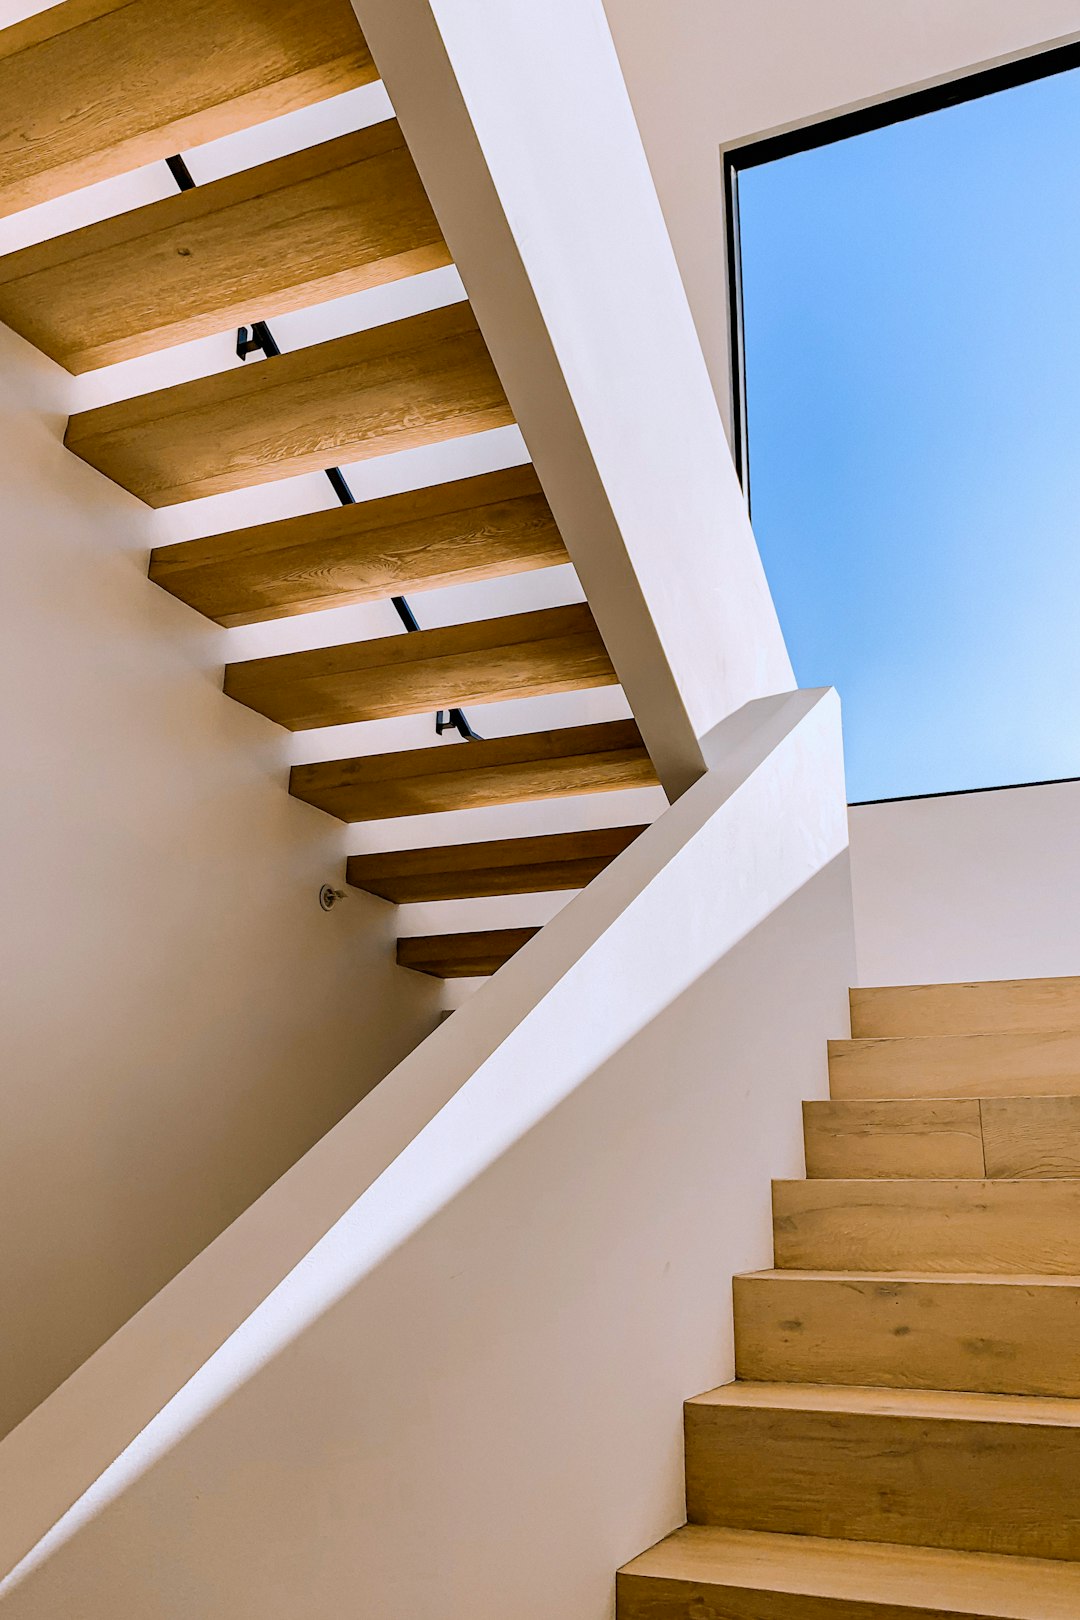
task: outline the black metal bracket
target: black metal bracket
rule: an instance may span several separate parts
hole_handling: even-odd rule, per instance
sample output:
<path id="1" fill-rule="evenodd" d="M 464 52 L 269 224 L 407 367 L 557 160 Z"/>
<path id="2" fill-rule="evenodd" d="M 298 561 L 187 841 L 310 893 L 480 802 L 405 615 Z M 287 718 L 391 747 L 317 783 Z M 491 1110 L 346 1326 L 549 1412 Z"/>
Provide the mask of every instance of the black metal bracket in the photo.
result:
<path id="1" fill-rule="evenodd" d="M 243 361 L 253 352 L 262 352 L 266 358 L 279 356 L 281 352 L 266 323 L 262 321 L 255 321 L 250 330 L 245 325 L 238 328 L 236 348 L 237 357 Z"/>
<path id="2" fill-rule="evenodd" d="M 463 711 L 459 708 L 454 708 L 447 711 L 440 710 L 436 712 L 435 725 L 437 735 L 441 736 L 446 730 L 457 730 L 465 740 L 482 740 L 481 736 L 474 731 Z"/>

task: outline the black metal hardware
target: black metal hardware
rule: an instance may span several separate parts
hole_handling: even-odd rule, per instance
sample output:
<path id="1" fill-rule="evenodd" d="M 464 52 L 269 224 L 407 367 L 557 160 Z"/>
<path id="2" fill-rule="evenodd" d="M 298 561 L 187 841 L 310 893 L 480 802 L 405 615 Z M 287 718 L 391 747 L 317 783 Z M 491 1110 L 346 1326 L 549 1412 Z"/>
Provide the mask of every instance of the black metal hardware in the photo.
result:
<path id="1" fill-rule="evenodd" d="M 250 327 L 240 326 L 237 333 L 236 354 L 244 362 L 251 353 L 260 352 L 267 358 L 279 357 L 282 352 L 265 321 L 255 321 Z M 435 717 L 436 734 L 441 737 L 446 730 L 457 730 L 464 740 L 482 740 L 479 734 L 475 732 L 460 707 L 438 712 Z M 340 468 L 334 465 L 324 472 L 341 505 L 355 504 L 355 498 Z M 180 191 L 194 189 L 196 184 L 182 155 L 174 155 L 165 161 Z M 395 596 L 390 599 L 407 632 L 418 632 L 421 627 L 405 597 Z"/>
<path id="2" fill-rule="evenodd" d="M 262 321 L 255 321 L 250 330 L 250 338 L 247 326 L 241 326 L 237 331 L 236 356 L 243 361 L 253 352 L 261 352 L 268 358 L 279 356 L 281 352 L 266 323 Z"/>
<path id="3" fill-rule="evenodd" d="M 166 159 L 167 165 L 180 191 L 186 191 L 195 188 L 196 184 L 184 159 L 181 155 L 176 155 Z"/>

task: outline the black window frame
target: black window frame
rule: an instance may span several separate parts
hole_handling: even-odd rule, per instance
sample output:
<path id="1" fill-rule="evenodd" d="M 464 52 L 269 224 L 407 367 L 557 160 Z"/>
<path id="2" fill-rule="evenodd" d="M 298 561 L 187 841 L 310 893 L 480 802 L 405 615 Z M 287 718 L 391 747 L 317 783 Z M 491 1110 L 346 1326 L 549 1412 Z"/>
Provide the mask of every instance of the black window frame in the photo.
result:
<path id="1" fill-rule="evenodd" d="M 731 379 L 732 451 L 739 480 L 749 507 L 751 500 L 750 466 L 744 333 L 744 308 L 738 194 L 740 172 L 829 145 L 1080 68 L 1080 41 L 1051 47 L 987 68 L 979 68 L 944 82 L 904 93 L 850 112 L 824 117 L 798 128 L 722 149 L 728 296 L 728 314 Z"/>

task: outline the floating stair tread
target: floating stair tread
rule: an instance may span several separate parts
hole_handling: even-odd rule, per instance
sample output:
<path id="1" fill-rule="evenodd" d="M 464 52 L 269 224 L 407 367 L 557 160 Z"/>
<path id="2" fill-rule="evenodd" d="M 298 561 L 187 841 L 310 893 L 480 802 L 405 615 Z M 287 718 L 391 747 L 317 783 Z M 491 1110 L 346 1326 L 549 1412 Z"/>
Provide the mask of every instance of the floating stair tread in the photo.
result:
<path id="1" fill-rule="evenodd" d="M 389 120 L 111 218 L 0 258 L 0 319 L 76 374 L 271 316 L 449 264 L 450 256 L 396 121 Z"/>
<path id="2" fill-rule="evenodd" d="M 0 31 L 0 150 L 4 155 L 0 213 L 8 214 L 373 81 L 378 75 L 348 0 L 267 0 L 255 7 L 246 0 L 67 0 Z"/>
<path id="3" fill-rule="evenodd" d="M 897 1271 L 1080 1274 L 1080 1178 L 1002 1180 L 815 1180 L 775 1182 L 773 1190 L 775 1262 L 784 1269 L 857 1269 Z"/>
<path id="4" fill-rule="evenodd" d="M 400 904 L 405 903 L 577 889 L 583 887 L 643 832 L 644 826 L 632 826 L 353 856 L 347 861 L 347 881 L 354 886 Z"/>
<path id="5" fill-rule="evenodd" d="M 1080 1359 L 1075 1352 L 1080 1326 L 1080 1275 L 770 1271 L 737 1276 L 734 1283 L 737 1376 L 750 1380 L 964 1390 L 981 1393 L 1080 1397 Z"/>
<path id="6" fill-rule="evenodd" d="M 668 1620 L 711 1612 L 728 1620 L 825 1620 L 830 1613 L 856 1620 L 1058 1620 L 1075 1620 L 1080 1611 L 1080 1566 L 1063 1562 L 868 1542 L 841 1541 L 687 1525 L 619 1571 L 619 1620 Z M 662 1582 L 692 1588 L 701 1595 L 696 1606 L 690 1608 L 691 1594 L 671 1594 L 672 1603 L 646 1589 Z M 784 1601 L 774 1607 L 759 1607 L 759 1595 L 780 1594 Z M 836 1609 L 815 1601 L 808 1607 L 785 1600 L 802 1598 L 836 1602 Z M 749 1606 L 728 1607 L 727 1595 L 749 1598 Z M 715 1596 L 725 1597 L 724 1608 L 705 1609 Z"/>
<path id="7" fill-rule="evenodd" d="M 566 796 L 657 785 L 658 780 L 634 721 L 616 721 L 473 742 L 437 745 L 430 748 L 295 766 L 290 776 L 290 793 L 344 821 L 362 821 L 521 802 L 551 796 Z"/>
<path id="8" fill-rule="evenodd" d="M 439 978 L 453 978 L 487 976 L 493 974 L 539 932 L 539 928 L 528 927 L 442 935 L 407 937 L 397 940 L 397 964 Z"/>
<path id="9" fill-rule="evenodd" d="M 527 465 L 158 548 L 151 554 L 150 579 L 217 622 L 233 626 L 564 564 L 569 559 L 533 468 Z"/>
<path id="10" fill-rule="evenodd" d="M 864 987 L 850 990 L 852 1033 L 854 1037 L 945 1035 L 964 1033 L 1001 1033 L 1080 1028 L 1080 976 L 1039 979 L 949 983 L 891 987 Z"/>
<path id="11" fill-rule="evenodd" d="M 804 1116 L 808 1175 L 813 1178 L 858 1179 L 1069 1179 L 1080 1176 L 1080 1094 L 1061 1096 L 1026 1096 L 935 1100 L 931 1099 L 857 1100 L 805 1103 Z"/>
<path id="12" fill-rule="evenodd" d="M 241 662 L 226 667 L 224 685 L 226 694 L 292 730 L 390 718 L 437 709 L 538 696 L 616 684 L 618 679 L 586 602 L 569 605 Z"/>
<path id="13" fill-rule="evenodd" d="M 908 1037 L 860 1038 L 828 1042 L 830 1085 L 833 1098 L 957 1097 L 1080 1093 L 1080 1029 L 1070 1029 Z"/>
<path id="14" fill-rule="evenodd" d="M 77 455 L 154 508 L 509 425 L 513 417 L 469 304 L 460 302 L 416 316 L 78 414 L 69 421 L 64 443 Z"/>
<path id="15" fill-rule="evenodd" d="M 957 1391 L 888 1389 L 858 1386 L 736 1381 L 689 1399 L 688 1408 L 731 1407 L 791 1411 L 863 1414 L 919 1420 L 1001 1423 L 1080 1429 L 1080 1401 L 1067 1398 Z"/>

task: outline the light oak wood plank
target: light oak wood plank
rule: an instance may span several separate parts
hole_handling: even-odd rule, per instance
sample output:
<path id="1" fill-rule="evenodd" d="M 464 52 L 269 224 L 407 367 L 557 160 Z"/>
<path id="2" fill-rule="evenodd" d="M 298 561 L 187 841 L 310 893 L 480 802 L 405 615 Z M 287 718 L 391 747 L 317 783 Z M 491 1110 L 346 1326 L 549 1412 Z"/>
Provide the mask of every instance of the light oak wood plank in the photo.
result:
<path id="1" fill-rule="evenodd" d="M 807 1102 L 803 1105 L 807 1174 L 813 1178 L 982 1178 L 987 1174 L 983 1153 L 980 1105 L 977 1100 L 958 1099 L 938 1100 Z"/>
<path id="2" fill-rule="evenodd" d="M 377 74 L 348 0 L 264 0 L 256 7 L 247 0 L 66 0 L 0 32 L 0 213 L 7 214 L 373 81 Z"/>
<path id="3" fill-rule="evenodd" d="M 582 888 L 646 829 L 640 825 L 496 841 L 351 856 L 347 862 L 347 881 L 352 885 L 398 904 L 523 893 L 550 892 Z"/>
<path id="4" fill-rule="evenodd" d="M 781 1269 L 957 1272 L 1080 1275 L 1080 1180 L 1034 1181 L 816 1181 L 778 1181 L 774 1187 L 775 1264 Z"/>
<path id="5" fill-rule="evenodd" d="M 992 1098 L 981 1103 L 983 1136 L 988 1176 L 995 1178 L 1068 1178 L 1080 1176 L 1080 1096 L 1052 1097 Z"/>
<path id="6" fill-rule="evenodd" d="M 552 796 L 567 796 L 658 785 L 658 781 L 634 721 L 621 721 L 466 743 L 437 745 L 431 748 L 297 766 L 291 772 L 290 793 L 342 820 L 352 822 L 521 802 Z"/>
<path id="7" fill-rule="evenodd" d="M 227 695 L 292 730 L 388 718 L 457 706 L 474 705 L 617 684 L 617 677 L 586 603 L 577 604 L 329 647 L 228 665 L 223 684 Z"/>
<path id="8" fill-rule="evenodd" d="M 854 1037 L 925 1036 L 971 1033 L 1039 1032 L 1080 1027 L 1080 977 L 888 987 L 864 987 L 850 990 L 851 1032 Z"/>
<path id="9" fill-rule="evenodd" d="M 75 415 L 70 419 L 64 443 L 77 455 L 152 506 L 162 506 L 509 425 L 514 420 L 469 304 L 458 303 L 387 325 Z"/>
<path id="10" fill-rule="evenodd" d="M 397 947 L 397 964 L 442 979 L 484 976 L 492 975 L 537 934 L 540 929 L 533 927 L 444 935 L 400 938 Z"/>
<path id="11" fill-rule="evenodd" d="M 829 1041 L 830 1090 L 835 1099 L 937 1098 L 1080 1094 L 1080 1028 L 1032 1033 L 999 1033 Z"/>
<path id="12" fill-rule="evenodd" d="M 742 1529 L 1062 1559 L 1080 1558 L 1080 1403 L 1036 1398 L 914 1391 L 738 1384 L 686 1403 L 687 1510 L 690 1520 Z"/>
<path id="13" fill-rule="evenodd" d="M 1074 1620 L 1080 1612 L 1080 1569 L 1075 1564 L 947 1550 L 732 1530 L 689 1524 L 626 1566 L 617 1577 L 617 1620 Z"/>
<path id="14" fill-rule="evenodd" d="M 906 1276 L 857 1272 L 817 1273 L 770 1271 L 734 1279 L 736 1367 L 741 1380 L 868 1385 L 1080 1398 L 1080 1279 L 1074 1277 Z"/>
<path id="15" fill-rule="evenodd" d="M 91 225 L 0 258 L 0 319 L 75 374 L 156 351 L 162 348 L 450 264 L 450 256 L 397 123 L 392 119 Z"/>
<path id="16" fill-rule="evenodd" d="M 229 627 L 564 564 L 568 556 L 532 466 L 527 465 L 163 547 L 152 552 L 150 579 L 215 621 Z"/>

